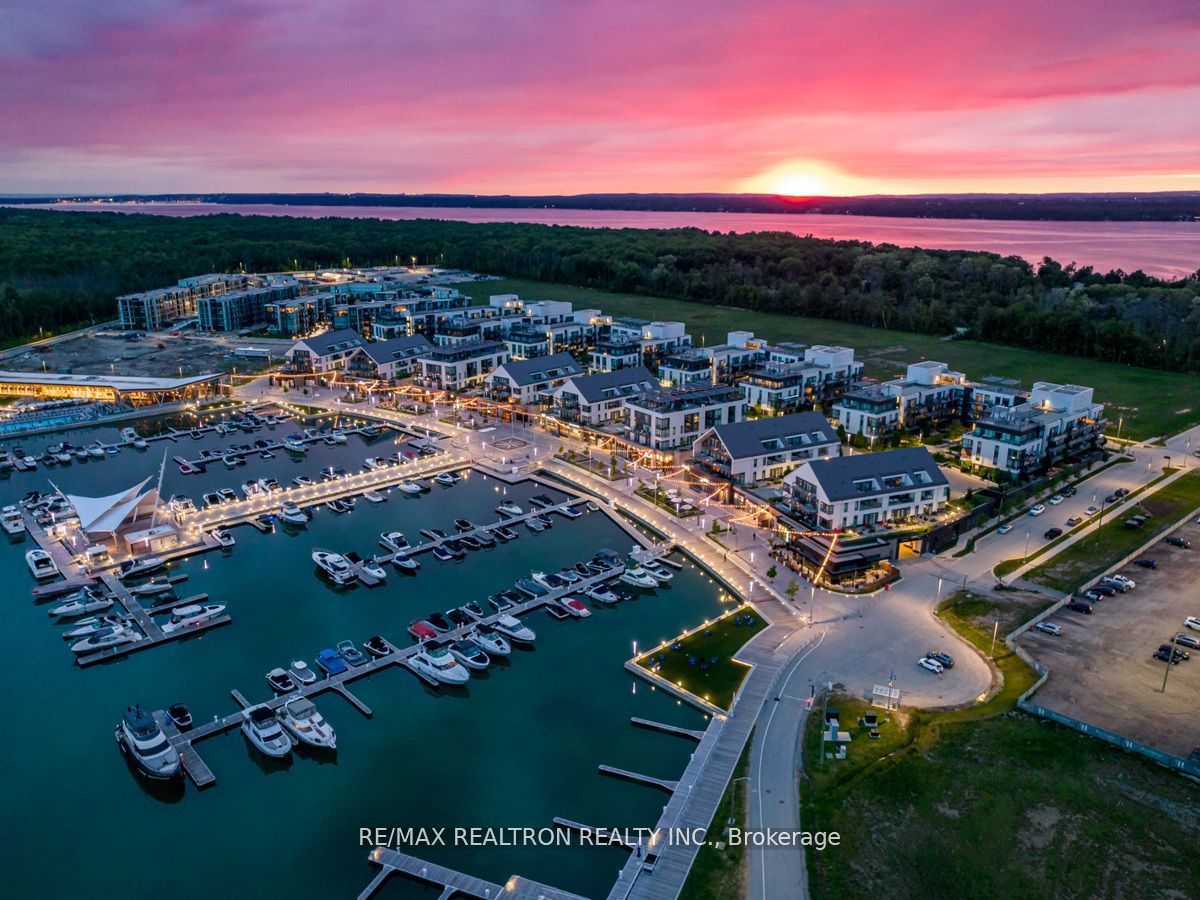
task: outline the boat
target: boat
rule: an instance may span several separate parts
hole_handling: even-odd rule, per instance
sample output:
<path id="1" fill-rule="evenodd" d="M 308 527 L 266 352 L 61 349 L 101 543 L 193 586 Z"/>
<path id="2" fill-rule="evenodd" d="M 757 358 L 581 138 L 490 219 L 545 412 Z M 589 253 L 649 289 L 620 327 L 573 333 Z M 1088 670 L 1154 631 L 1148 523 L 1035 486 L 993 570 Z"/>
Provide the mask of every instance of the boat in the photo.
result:
<path id="1" fill-rule="evenodd" d="M 200 440 L 203 436 L 203 431 L 200 429 L 191 429 L 190 434 L 193 440 Z"/>
<path id="2" fill-rule="evenodd" d="M 72 617 L 85 615 L 106 610 L 113 606 L 113 599 L 102 595 L 92 588 L 85 588 L 67 596 L 61 604 L 49 610 L 47 615 L 63 617 Z"/>
<path id="3" fill-rule="evenodd" d="M 137 560 L 131 560 L 122 564 L 120 570 L 120 578 L 126 578 L 135 577 L 158 570 L 166 565 L 166 560 L 160 557 L 152 556 Z"/>
<path id="4" fill-rule="evenodd" d="M 480 646 L 468 640 L 464 639 L 451 643 L 447 648 L 452 656 L 466 668 L 479 670 L 485 669 L 490 665 L 491 659 Z"/>
<path id="5" fill-rule="evenodd" d="M 376 437 L 381 433 L 381 429 L 376 424 L 369 423 L 362 426 L 359 430 L 364 437 Z"/>
<path id="6" fill-rule="evenodd" d="M 538 521 L 546 528 L 552 528 L 553 523 L 549 516 L 543 513 L 540 513 L 531 517 L 530 521 Z"/>
<path id="7" fill-rule="evenodd" d="M 445 648 L 421 649 L 409 659 L 410 665 L 419 672 L 441 683 L 452 685 L 461 685 L 469 681 L 470 676 L 468 670 Z"/>
<path id="8" fill-rule="evenodd" d="M 236 502 L 238 498 L 236 494 L 232 489 L 225 488 L 218 491 L 224 502 Z"/>
<path id="9" fill-rule="evenodd" d="M 73 451 L 76 460 L 86 460 L 90 458 L 90 455 L 87 449 L 88 448 L 80 447 Z"/>
<path id="10" fill-rule="evenodd" d="M 532 508 L 544 509 L 555 505 L 554 499 L 546 494 L 538 494 L 530 497 L 529 503 Z"/>
<path id="11" fill-rule="evenodd" d="M 573 568 L 565 567 L 556 573 L 559 578 L 569 584 L 574 584 L 578 583 L 583 579 Z"/>
<path id="12" fill-rule="evenodd" d="M 138 437 L 133 440 L 132 444 L 135 449 L 142 450 L 148 449 L 149 445 L 147 441 L 140 437 Z"/>
<path id="13" fill-rule="evenodd" d="M 224 502 L 220 494 L 216 492 L 205 492 L 202 497 L 202 502 L 206 508 L 212 508 Z"/>
<path id="14" fill-rule="evenodd" d="M 572 567 L 574 572 L 584 579 L 590 578 L 600 573 L 587 563 L 583 562 L 577 562 Z"/>
<path id="15" fill-rule="evenodd" d="M 240 489 L 244 497 L 248 499 L 252 498 L 260 494 L 262 491 L 257 481 L 247 481 L 240 484 Z"/>
<path id="16" fill-rule="evenodd" d="M 73 457 L 71 453 L 66 451 L 61 450 L 54 454 L 54 458 L 58 464 L 68 464 L 73 461 Z"/>
<path id="17" fill-rule="evenodd" d="M 491 529 L 491 533 L 504 542 L 507 542 L 515 539 L 519 536 L 517 532 L 506 526 L 499 526 Z"/>
<path id="18" fill-rule="evenodd" d="M 419 567 L 419 561 L 402 552 L 395 552 L 392 557 L 392 563 L 397 569 L 407 572 L 415 572 Z"/>
<path id="19" fill-rule="evenodd" d="M 510 500 L 505 500 L 495 508 L 498 513 L 515 517 L 523 514 L 522 508 L 514 502 Z"/>
<path id="20" fill-rule="evenodd" d="M 382 636 L 376 635 L 371 637 L 365 642 L 363 646 L 372 657 L 379 658 L 389 655 L 393 652 L 393 647 Z"/>
<path id="21" fill-rule="evenodd" d="M 312 551 L 311 557 L 315 565 L 333 581 L 337 584 L 345 584 L 355 579 L 355 575 L 346 559 L 343 555 L 330 551 L 317 548 Z"/>
<path id="22" fill-rule="evenodd" d="M 411 636 L 415 638 L 419 643 L 437 637 L 437 631 L 427 622 L 423 620 L 418 620 L 411 623 L 407 629 Z"/>
<path id="23" fill-rule="evenodd" d="M 427 616 L 424 621 L 428 623 L 439 632 L 445 633 L 454 630 L 455 626 L 445 613 L 437 611 Z"/>
<path id="24" fill-rule="evenodd" d="M 577 618 L 585 618 L 591 616 L 591 611 L 581 599 L 568 596 L 560 598 L 556 601 L 561 608 L 570 615 Z"/>
<path id="25" fill-rule="evenodd" d="M 498 612 L 502 612 L 512 608 L 522 602 L 526 599 L 518 592 L 506 590 L 488 596 L 488 603 Z"/>
<path id="26" fill-rule="evenodd" d="M 525 520 L 525 524 L 528 529 L 536 533 L 544 531 L 547 527 L 541 519 L 542 518 L 534 516 Z"/>
<path id="27" fill-rule="evenodd" d="M 452 486 L 460 480 L 458 476 L 449 472 L 442 472 L 435 476 L 434 476 L 432 480 L 444 486 Z"/>
<path id="28" fill-rule="evenodd" d="M 421 528 L 420 533 L 431 540 L 439 540 L 446 539 L 448 536 L 444 530 L 435 528 Z"/>
<path id="29" fill-rule="evenodd" d="M 297 684 L 304 685 L 309 685 L 314 683 L 319 679 L 317 674 L 304 660 L 294 660 L 290 663 L 287 673 Z"/>
<path id="30" fill-rule="evenodd" d="M 652 589 L 658 586 L 658 581 L 647 572 L 639 567 L 628 569 L 619 576 L 619 580 L 630 585 L 647 589 Z"/>
<path id="31" fill-rule="evenodd" d="M 347 436 L 339 430 L 335 430 L 328 436 L 327 440 L 331 440 L 333 444 L 347 444 Z"/>
<path id="32" fill-rule="evenodd" d="M 95 459 L 102 459 L 106 457 L 106 452 L 103 446 L 97 444 L 88 448 L 89 456 Z"/>
<path id="33" fill-rule="evenodd" d="M 380 534 L 380 544 L 393 553 L 399 553 L 411 549 L 411 546 L 403 533 L 398 531 L 393 531 Z"/>
<path id="34" fill-rule="evenodd" d="M 599 508 L 597 504 L 592 500 L 588 500 L 585 504 L 585 508 L 590 512 L 598 512 Z"/>
<path id="35" fill-rule="evenodd" d="M 522 643 L 532 643 L 536 638 L 536 633 L 516 617 L 506 614 L 501 614 L 493 624 L 493 628 L 501 635 L 511 641 Z"/>
<path id="36" fill-rule="evenodd" d="M 140 772 L 151 779 L 164 781 L 172 779 L 180 772 L 181 762 L 179 753 L 167 738 L 153 716 L 140 704 L 127 708 L 115 731 L 115 738 L 120 749 L 136 766 Z"/>
<path id="37" fill-rule="evenodd" d="M 112 626 L 95 632 L 91 635 L 70 645 L 70 650 L 77 654 L 88 654 L 142 640 L 142 635 L 127 626 Z"/>
<path id="38" fill-rule="evenodd" d="M 357 567 L 361 572 L 380 580 L 386 580 L 387 574 L 386 570 L 378 563 L 374 557 L 369 560 L 364 560 L 357 552 L 351 551 L 344 555 L 347 562 L 353 567 Z"/>
<path id="39" fill-rule="evenodd" d="M 473 536 L 464 534 L 454 540 L 453 543 L 471 550 L 484 549 L 484 544 Z M 447 542 L 449 545 L 451 542 Z"/>
<path id="40" fill-rule="evenodd" d="M 349 508 L 347 507 L 338 500 L 327 500 L 324 505 L 331 511 L 337 513 L 344 513 L 349 511 Z"/>
<path id="41" fill-rule="evenodd" d="M 511 646 L 506 639 L 489 626 L 481 625 L 465 635 L 467 639 L 492 656 L 511 654 Z"/>
<path id="42" fill-rule="evenodd" d="M 312 479 L 307 476 L 302 475 L 293 478 L 293 483 L 295 486 L 302 487 L 312 486 L 314 483 Z"/>
<path id="43" fill-rule="evenodd" d="M 534 598 L 546 595 L 549 591 L 544 585 L 530 578 L 520 579 L 515 583 L 516 589 L 531 598 Z"/>
<path id="44" fill-rule="evenodd" d="M 476 530 L 479 527 L 470 521 L 464 518 L 455 518 L 453 524 L 458 532 L 468 532 Z"/>
<path id="45" fill-rule="evenodd" d="M 567 582 L 562 578 L 555 574 L 549 574 L 542 572 L 533 572 L 532 577 L 534 581 L 541 585 L 549 591 L 557 590 L 567 586 Z"/>
<path id="46" fill-rule="evenodd" d="M 386 463 L 381 457 L 369 457 L 364 460 L 363 467 L 369 471 L 374 471 L 385 467 Z"/>
<path id="47" fill-rule="evenodd" d="M 610 589 L 602 585 L 597 586 L 584 591 L 584 595 L 597 602 L 608 604 L 616 603 L 620 598 Z"/>
<path id="48" fill-rule="evenodd" d="M 343 640 L 336 645 L 337 652 L 348 665 L 355 667 L 359 667 L 365 665 L 368 661 L 367 656 L 352 642 L 348 640 Z"/>
<path id="49" fill-rule="evenodd" d="M 49 578 L 60 574 L 59 569 L 49 553 L 39 548 L 29 550 L 24 554 L 27 565 L 33 576 L 37 579 Z"/>
<path id="50" fill-rule="evenodd" d="M 234 469 L 242 462 L 241 458 L 233 454 L 225 454 L 223 457 L 223 462 L 226 467 L 230 469 Z"/>
<path id="51" fill-rule="evenodd" d="M 267 493 L 272 493 L 281 491 L 282 487 L 274 477 L 264 477 L 257 480 L 257 484 L 261 490 Z"/>
<path id="52" fill-rule="evenodd" d="M 301 509 L 294 505 L 285 503 L 281 507 L 278 513 L 278 518 L 286 524 L 297 526 L 306 526 L 310 517 Z"/>
<path id="53" fill-rule="evenodd" d="M 175 703 L 167 707 L 166 714 L 179 730 L 184 731 L 189 730 L 193 724 L 193 717 L 189 709 L 183 703 Z"/>
<path id="54" fill-rule="evenodd" d="M 308 448 L 303 439 L 303 435 L 298 433 L 287 435 L 283 441 L 283 447 L 290 452 L 299 453 L 305 453 Z"/>
<path id="55" fill-rule="evenodd" d="M 557 512 L 567 518 L 574 519 L 580 518 L 583 514 L 573 506 L 565 505 L 557 508 Z"/>
<path id="56" fill-rule="evenodd" d="M 104 616 L 94 616 L 78 620 L 73 627 L 63 632 L 63 640 L 78 640 L 108 628 L 128 625 L 132 620 L 127 617 L 118 615 L 106 615 Z"/>
<path id="57" fill-rule="evenodd" d="M 333 676 L 341 674 L 347 671 L 347 667 L 346 662 L 340 654 L 335 649 L 327 648 L 319 652 L 316 659 L 318 666 L 329 676 Z"/>
<path id="58" fill-rule="evenodd" d="M 274 758 L 285 758 L 290 755 L 292 748 L 292 741 L 281 725 L 274 710 L 268 704 L 261 704 L 245 709 L 244 719 L 240 727 L 242 732 L 250 743 L 266 756 Z"/>
<path id="59" fill-rule="evenodd" d="M 323 718 L 313 703 L 305 698 L 296 698 L 285 703 L 279 711 L 278 717 L 283 727 L 301 742 L 312 747 L 331 750 L 336 749 L 336 736 L 334 730 Z"/>
<path id="60" fill-rule="evenodd" d="M 225 608 L 225 604 L 206 604 L 204 605 L 190 605 L 179 607 L 173 610 L 170 620 L 162 626 L 163 633 L 168 635 L 201 625 L 211 620 L 222 613 Z"/>
<path id="61" fill-rule="evenodd" d="M 137 432 L 131 427 L 126 427 L 120 430 L 120 434 L 122 439 L 127 442 L 133 442 L 138 436 Z"/>
<path id="62" fill-rule="evenodd" d="M 194 503 L 190 498 L 180 495 L 175 495 L 170 500 L 168 504 L 169 508 L 174 512 L 178 514 L 185 514 L 195 512 L 196 508 Z"/>
<path id="63" fill-rule="evenodd" d="M 164 580 L 153 579 L 145 584 L 130 589 L 129 593 L 137 597 L 146 596 L 154 596 L 172 591 L 172 585 L 170 581 Z"/>
<path id="64" fill-rule="evenodd" d="M 466 625 L 473 625 L 476 620 L 475 617 L 460 608 L 454 608 L 446 611 L 446 617 L 453 623 L 455 627 L 460 627 Z"/>
<path id="65" fill-rule="evenodd" d="M 477 620 L 480 620 L 486 617 L 486 613 L 477 601 L 470 601 L 459 608 L 473 618 Z"/>
<path id="66" fill-rule="evenodd" d="M 8 534 L 13 535 L 23 533 L 26 529 L 26 524 L 22 513 L 19 508 L 14 505 L 9 505 L 4 507 L 0 512 L 0 524 Z"/>
<path id="67" fill-rule="evenodd" d="M 404 493 L 412 495 L 420 494 L 422 491 L 422 487 L 414 481 L 410 480 L 407 480 L 397 485 L 396 489 Z"/>
<path id="68" fill-rule="evenodd" d="M 381 503 L 386 502 L 387 497 L 375 491 L 366 491 L 363 495 L 364 498 L 373 503 Z"/>
<path id="69" fill-rule="evenodd" d="M 223 548 L 228 548 L 235 545 L 235 538 L 227 529 L 217 528 L 209 533 L 212 538 Z"/>
<path id="70" fill-rule="evenodd" d="M 548 615 L 557 620 L 564 620 L 571 617 L 568 612 L 556 603 L 550 603 L 544 608 Z"/>
<path id="71" fill-rule="evenodd" d="M 455 556 L 446 548 L 440 545 L 437 545 L 431 548 L 431 553 L 440 560 L 447 561 L 455 559 Z"/>

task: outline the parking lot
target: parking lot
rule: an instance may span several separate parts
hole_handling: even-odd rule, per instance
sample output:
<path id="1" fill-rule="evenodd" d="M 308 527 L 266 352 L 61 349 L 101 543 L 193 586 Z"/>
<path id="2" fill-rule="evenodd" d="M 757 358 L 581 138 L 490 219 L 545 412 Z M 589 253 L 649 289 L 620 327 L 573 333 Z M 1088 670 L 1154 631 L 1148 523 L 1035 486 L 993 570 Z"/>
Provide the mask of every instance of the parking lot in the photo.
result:
<path id="1" fill-rule="evenodd" d="M 1161 691 L 1167 663 L 1152 658 L 1158 647 L 1179 633 L 1200 634 L 1183 627 L 1186 616 L 1200 616 L 1200 581 L 1197 577 L 1197 565 L 1200 561 L 1200 526 L 1192 521 L 1174 533 L 1192 543 L 1190 550 L 1171 546 L 1160 539 L 1138 556 L 1157 560 L 1158 568 L 1150 571 L 1131 564 L 1117 571 L 1135 580 L 1137 588 L 1096 602 L 1090 615 L 1063 609 L 1049 620 L 1063 627 L 1061 637 L 1030 629 L 1020 640 L 1021 645 L 1050 670 L 1050 677 L 1032 699 L 1040 705 L 1183 757 L 1200 744 L 1200 651 L 1184 647 L 1193 658 L 1171 666 L 1165 694 Z"/>

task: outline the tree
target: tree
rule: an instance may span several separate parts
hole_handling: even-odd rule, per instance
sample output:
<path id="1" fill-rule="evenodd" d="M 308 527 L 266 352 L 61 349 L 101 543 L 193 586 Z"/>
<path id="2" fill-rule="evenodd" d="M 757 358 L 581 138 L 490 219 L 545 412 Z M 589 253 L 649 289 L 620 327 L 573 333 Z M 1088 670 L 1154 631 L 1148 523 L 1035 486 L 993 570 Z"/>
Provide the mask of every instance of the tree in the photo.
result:
<path id="1" fill-rule="evenodd" d="M 786 587 L 784 593 L 790 599 L 794 600 L 799 590 L 799 583 L 792 577 Z"/>

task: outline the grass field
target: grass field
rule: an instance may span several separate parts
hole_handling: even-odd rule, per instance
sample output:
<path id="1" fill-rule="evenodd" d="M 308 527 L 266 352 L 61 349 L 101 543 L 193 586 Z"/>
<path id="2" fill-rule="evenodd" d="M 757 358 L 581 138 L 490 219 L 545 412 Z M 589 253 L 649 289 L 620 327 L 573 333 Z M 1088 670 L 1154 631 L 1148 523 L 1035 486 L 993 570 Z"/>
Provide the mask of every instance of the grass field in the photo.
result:
<path id="1" fill-rule="evenodd" d="M 1153 539 L 1185 515 L 1200 508 L 1200 470 L 1187 474 L 1140 501 L 1135 510 L 1121 515 L 1103 525 L 1092 534 L 1064 550 L 1051 560 L 1029 571 L 1025 578 L 1065 592 L 1072 591 L 1081 584 L 1101 574 L 1116 563 Z M 1140 529 L 1130 530 L 1124 527 L 1124 521 L 1136 513 L 1151 513 L 1153 518 Z"/>
<path id="2" fill-rule="evenodd" d="M 611 293 L 593 289 L 515 279 L 462 283 L 459 289 L 482 302 L 491 294 L 516 293 L 528 300 L 557 299 L 570 301 L 579 308 L 596 307 L 608 314 L 685 322 L 696 343 L 722 343 L 730 330 L 749 330 L 772 341 L 790 340 L 808 344 L 827 343 L 853 347 L 871 377 L 890 377 L 903 371 L 906 364 L 924 359 L 940 360 L 976 379 L 995 374 L 1020 379 L 1027 388 L 1036 380 L 1080 384 L 1095 388 L 1096 399 L 1105 404 L 1115 434 L 1119 424 L 1122 437 L 1147 438 L 1174 434 L 1200 422 L 1200 376 L 1136 368 L 976 341 L 952 341 L 933 336 L 881 329 L 829 320 L 755 312 L 668 299 Z"/>
<path id="3" fill-rule="evenodd" d="M 819 760 L 819 716 L 811 717 L 807 731 L 802 821 L 807 830 L 838 830 L 843 846 L 809 854 L 810 885 L 813 897 L 1090 897 L 1187 895 L 1193 882 L 1193 849 L 1200 840 L 1200 788 L 1148 762 L 1075 733 L 1012 711 L 1017 697 L 1034 682 L 1034 673 L 999 643 L 996 662 L 1006 679 L 1003 689 L 985 704 L 946 713 L 904 713 L 882 728 L 879 742 L 856 736 L 846 761 Z M 939 611 L 943 618 L 986 653 L 990 642 L 994 601 L 960 593 L 949 599 Z M 843 710 L 843 728 L 852 724 L 862 701 L 839 697 L 831 701 Z"/>
<path id="4" fill-rule="evenodd" d="M 659 651 L 645 655 L 638 660 L 639 664 L 695 695 L 723 709 L 729 709 L 735 694 L 749 670 L 747 666 L 733 660 L 733 656 L 754 635 L 767 626 L 761 615 L 748 606 L 743 606 L 733 613 Z M 746 624 L 747 616 L 752 624 Z"/>

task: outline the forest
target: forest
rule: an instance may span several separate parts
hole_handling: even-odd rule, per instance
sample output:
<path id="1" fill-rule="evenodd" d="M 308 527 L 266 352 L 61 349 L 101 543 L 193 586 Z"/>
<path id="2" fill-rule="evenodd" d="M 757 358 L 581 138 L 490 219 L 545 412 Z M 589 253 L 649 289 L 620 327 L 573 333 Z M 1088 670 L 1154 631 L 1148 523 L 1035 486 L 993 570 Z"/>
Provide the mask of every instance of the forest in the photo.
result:
<path id="1" fill-rule="evenodd" d="M 1166 282 L 1137 272 L 1098 272 L 1045 260 L 1035 266 L 1022 259 L 972 251 L 929 250 L 801 237 L 786 233 L 725 234 L 692 229 L 598 229 L 507 223 L 481 224 L 431 220 L 323 219 L 225 215 L 178 218 L 133 214 L 63 212 L 10 208 L 0 210 L 0 340 L 8 343 L 113 317 L 116 295 L 170 284 L 182 277 L 213 271 L 273 271 L 347 265 L 418 263 L 729 307 L 810 316 L 941 336 L 957 336 L 1125 364 L 1180 371 L 1200 369 L 1200 275 Z"/>

